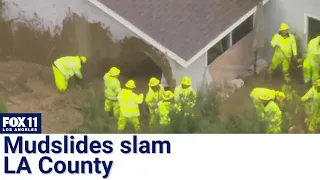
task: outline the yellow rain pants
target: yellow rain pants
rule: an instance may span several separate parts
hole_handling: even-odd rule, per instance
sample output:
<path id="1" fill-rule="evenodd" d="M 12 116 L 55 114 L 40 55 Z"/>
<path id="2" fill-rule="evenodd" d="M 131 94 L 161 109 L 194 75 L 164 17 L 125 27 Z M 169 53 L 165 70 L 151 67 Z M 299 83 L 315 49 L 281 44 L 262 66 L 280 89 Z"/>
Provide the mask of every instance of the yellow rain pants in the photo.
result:
<path id="1" fill-rule="evenodd" d="M 124 130 L 126 126 L 128 121 L 131 123 L 132 123 L 133 126 L 136 132 L 139 132 L 140 130 L 140 124 L 139 117 L 125 117 L 120 115 L 120 116 L 118 120 L 118 126 L 117 130 L 119 131 L 123 131 Z"/>
<path id="2" fill-rule="evenodd" d="M 120 111 L 120 106 L 118 101 L 116 100 L 112 100 L 106 99 L 105 102 L 105 109 L 103 109 L 107 112 L 111 112 L 111 111 L 113 112 L 113 116 L 115 117 L 119 117 Z"/>
<path id="3" fill-rule="evenodd" d="M 52 65 L 53 72 L 56 86 L 59 91 L 62 92 L 66 91 L 68 87 L 68 81 L 65 77 L 56 66 Z"/>

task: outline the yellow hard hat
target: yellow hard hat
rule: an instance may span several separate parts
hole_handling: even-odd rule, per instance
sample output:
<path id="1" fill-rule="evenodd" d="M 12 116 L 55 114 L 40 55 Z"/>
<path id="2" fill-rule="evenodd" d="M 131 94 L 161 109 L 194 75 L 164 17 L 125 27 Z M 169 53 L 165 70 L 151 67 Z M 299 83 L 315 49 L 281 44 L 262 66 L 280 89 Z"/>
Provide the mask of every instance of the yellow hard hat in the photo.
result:
<path id="1" fill-rule="evenodd" d="M 281 92 L 282 91 L 277 91 L 276 94 L 276 98 L 280 100 L 281 101 L 285 99 L 286 98 L 285 93 Z"/>
<path id="2" fill-rule="evenodd" d="M 184 85 L 191 85 L 192 83 L 191 79 L 187 76 L 184 76 L 181 81 L 181 84 Z"/>
<path id="3" fill-rule="evenodd" d="M 111 75 L 109 76 L 118 76 L 120 74 L 120 70 L 116 67 L 111 67 L 108 73 Z"/>
<path id="4" fill-rule="evenodd" d="M 169 90 L 167 92 L 166 90 L 164 94 L 163 95 L 163 99 L 165 100 L 169 100 L 173 98 L 174 96 L 173 92 Z"/>
<path id="5" fill-rule="evenodd" d="M 288 30 L 289 28 L 288 24 L 284 23 L 283 22 L 280 26 L 279 32 L 280 31 Z"/>
<path id="6" fill-rule="evenodd" d="M 80 59 L 83 64 L 85 64 L 87 62 L 87 58 L 84 56 L 80 56 Z"/>
<path id="7" fill-rule="evenodd" d="M 160 82 L 160 80 L 154 77 L 150 78 L 148 85 L 151 87 L 157 86 Z"/>
<path id="8" fill-rule="evenodd" d="M 126 84 L 125 83 L 125 87 L 132 89 L 136 88 L 136 85 L 134 80 L 128 80 Z"/>

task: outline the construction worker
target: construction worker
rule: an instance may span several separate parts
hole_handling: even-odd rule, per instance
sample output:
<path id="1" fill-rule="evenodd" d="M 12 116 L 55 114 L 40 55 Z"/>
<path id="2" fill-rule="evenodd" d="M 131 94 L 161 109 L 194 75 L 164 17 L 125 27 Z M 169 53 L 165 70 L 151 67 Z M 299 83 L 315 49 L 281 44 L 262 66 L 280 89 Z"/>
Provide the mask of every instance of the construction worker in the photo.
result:
<path id="1" fill-rule="evenodd" d="M 274 49 L 274 53 L 271 64 L 268 69 L 269 74 L 272 75 L 273 71 L 281 64 L 282 65 L 282 69 L 285 81 L 288 82 L 290 81 L 290 77 L 289 72 L 291 61 L 292 56 L 293 54 L 295 60 L 297 55 L 297 50 L 296 39 L 294 35 L 288 32 L 289 28 L 289 27 L 286 23 L 282 23 L 281 25 L 278 33 L 274 35 L 271 41 L 271 45 Z"/>
<path id="2" fill-rule="evenodd" d="M 303 62 L 303 67 L 304 83 L 310 88 L 314 82 L 318 79 L 319 79 L 320 69 L 320 36 L 317 37 L 313 39 L 308 43 L 308 47 L 306 57 Z"/>
<path id="3" fill-rule="evenodd" d="M 157 105 L 161 100 L 163 96 L 164 91 L 164 87 L 160 84 L 160 80 L 154 77 L 150 78 L 150 79 L 148 84 L 149 88 L 148 92 L 146 96 L 145 101 L 148 106 L 150 117 L 149 122 L 150 126 L 154 125 L 156 120 L 156 110 L 158 106 Z"/>
<path id="4" fill-rule="evenodd" d="M 194 115 L 189 113 L 192 112 L 192 108 L 194 107 L 196 103 L 197 93 L 192 87 L 192 82 L 189 76 L 184 76 L 181 81 L 180 85 L 177 86 L 174 91 L 175 101 L 180 104 L 185 113 L 185 115 Z"/>
<path id="5" fill-rule="evenodd" d="M 109 113 L 111 115 L 112 111 L 113 112 L 113 116 L 118 118 L 119 116 L 119 103 L 117 97 L 119 93 L 121 90 L 121 84 L 118 78 L 120 74 L 120 70 L 119 69 L 115 67 L 111 67 L 109 71 L 104 75 L 104 82 L 105 88 L 104 86 L 105 102 L 105 111 Z"/>
<path id="6" fill-rule="evenodd" d="M 68 83 L 69 79 L 75 75 L 80 79 L 84 78 L 83 77 L 82 72 L 81 74 L 82 64 L 86 64 L 87 58 L 84 56 L 65 56 L 67 57 L 62 57 L 54 61 L 52 65 L 55 81 L 56 86 L 59 91 L 62 92 L 66 91 L 68 87 Z"/>
<path id="7" fill-rule="evenodd" d="M 286 96 L 285 95 L 283 92 L 274 90 L 273 89 L 261 88 L 254 88 L 250 94 L 250 96 L 253 102 L 254 106 L 256 110 L 256 111 L 260 117 L 263 117 L 264 113 L 264 109 L 265 107 L 263 102 L 267 99 L 268 100 L 275 100 L 276 98 L 280 99 L 284 99 L 282 98 Z"/>
<path id="8" fill-rule="evenodd" d="M 174 94 L 172 93 L 173 92 L 169 90 L 164 92 L 162 100 L 158 103 L 158 111 L 160 118 L 160 125 L 167 125 L 171 122 L 170 113 L 172 113 L 174 111 L 180 111 L 181 109 L 178 104 L 177 105 L 174 101 Z"/>
<path id="9" fill-rule="evenodd" d="M 283 121 L 282 116 L 282 112 L 280 109 L 278 104 L 282 103 L 282 102 L 285 98 L 285 96 L 278 96 L 281 98 L 272 99 L 268 97 L 265 98 L 267 99 L 263 99 L 264 104 L 265 106 L 264 110 L 264 114 L 263 119 L 268 123 L 267 132 L 268 134 L 281 133 L 281 125 Z"/>
<path id="10" fill-rule="evenodd" d="M 123 131 L 127 125 L 127 121 L 131 122 L 133 125 L 136 132 L 140 132 L 140 124 L 139 119 L 140 115 L 139 106 L 143 101 L 144 96 L 141 94 L 138 95 L 132 91 L 136 88 L 136 83 L 132 80 L 130 80 L 126 82 L 125 86 L 120 92 L 118 95 L 118 99 L 120 107 L 120 114 L 118 122 L 118 131 Z"/>
<path id="11" fill-rule="evenodd" d="M 301 99 L 305 106 L 305 109 L 307 117 L 305 120 L 308 125 L 308 128 L 310 132 L 319 132 L 320 128 L 320 79 L 318 79 L 310 89 Z"/>

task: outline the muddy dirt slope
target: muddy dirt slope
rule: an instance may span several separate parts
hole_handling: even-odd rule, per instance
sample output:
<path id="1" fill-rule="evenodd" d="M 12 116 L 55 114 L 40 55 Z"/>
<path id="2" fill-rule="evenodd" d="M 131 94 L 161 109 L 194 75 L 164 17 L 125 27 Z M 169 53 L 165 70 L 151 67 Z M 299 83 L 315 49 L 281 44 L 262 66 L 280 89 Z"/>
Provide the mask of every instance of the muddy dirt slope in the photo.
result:
<path id="1" fill-rule="evenodd" d="M 0 61 L 0 98 L 7 100 L 9 112 L 42 112 L 43 120 L 43 131 L 49 133 L 63 133 L 68 132 L 76 125 L 81 123 L 82 119 L 82 115 L 78 108 L 81 107 L 81 91 L 75 87 L 71 87 L 65 94 L 60 94 L 55 88 L 51 67 L 47 67 L 21 61 L 9 60 L 11 61 Z"/>

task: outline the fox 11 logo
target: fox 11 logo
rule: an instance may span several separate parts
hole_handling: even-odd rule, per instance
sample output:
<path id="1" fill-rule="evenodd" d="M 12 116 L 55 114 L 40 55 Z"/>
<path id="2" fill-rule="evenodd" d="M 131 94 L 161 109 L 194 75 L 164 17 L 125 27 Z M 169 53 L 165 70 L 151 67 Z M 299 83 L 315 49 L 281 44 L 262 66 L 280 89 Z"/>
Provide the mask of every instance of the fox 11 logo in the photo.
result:
<path id="1" fill-rule="evenodd" d="M 0 121 L 1 125 L 0 134 L 41 134 L 42 130 L 42 117 L 41 113 L 1 113 L 0 116 Z"/>

